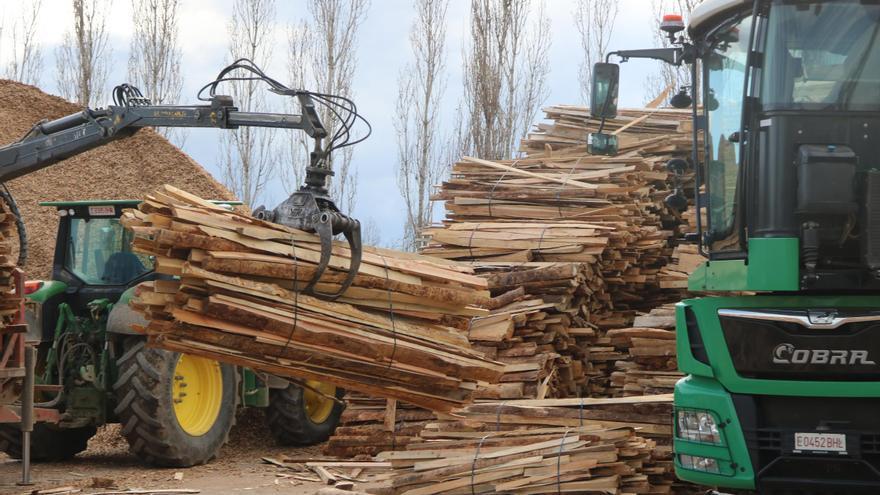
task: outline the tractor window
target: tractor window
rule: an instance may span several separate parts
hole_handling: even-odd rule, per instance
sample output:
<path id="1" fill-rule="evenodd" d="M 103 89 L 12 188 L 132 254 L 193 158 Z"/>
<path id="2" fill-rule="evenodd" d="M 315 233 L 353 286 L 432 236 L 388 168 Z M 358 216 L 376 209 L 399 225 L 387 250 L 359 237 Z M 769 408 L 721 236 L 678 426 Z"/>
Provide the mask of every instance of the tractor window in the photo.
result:
<path id="1" fill-rule="evenodd" d="M 819 110 L 877 110 L 880 106 L 880 3 L 861 0 L 840 0 L 832 2 L 805 1 L 774 4 L 769 17 L 762 99 L 766 110 L 792 109 Z"/>
<path id="2" fill-rule="evenodd" d="M 124 229 L 117 218 L 72 218 L 65 266 L 86 284 L 93 285 L 124 285 L 154 268 L 152 261 L 149 257 L 131 252 L 132 234 Z"/>
<path id="3" fill-rule="evenodd" d="M 740 161 L 740 151 L 737 143 L 741 128 L 743 94 L 751 26 L 751 16 L 733 25 L 723 28 L 713 37 L 712 49 L 704 59 L 706 87 L 703 105 L 707 114 L 708 130 L 706 137 L 706 152 L 708 159 L 709 222 L 713 251 L 724 251 L 737 250 L 739 246 L 735 223 L 735 216 L 737 208 L 737 189 Z"/>

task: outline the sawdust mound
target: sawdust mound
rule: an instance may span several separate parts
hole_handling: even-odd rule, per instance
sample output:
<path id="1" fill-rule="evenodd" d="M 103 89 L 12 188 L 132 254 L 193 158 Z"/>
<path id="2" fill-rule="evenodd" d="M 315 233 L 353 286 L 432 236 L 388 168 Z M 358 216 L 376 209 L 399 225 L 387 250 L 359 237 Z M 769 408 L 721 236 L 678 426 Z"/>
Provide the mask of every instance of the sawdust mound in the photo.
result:
<path id="1" fill-rule="evenodd" d="M 143 129 L 131 138 L 120 140 L 68 159 L 48 168 L 11 181 L 7 185 L 15 198 L 23 215 L 29 238 L 29 257 L 25 268 L 29 278 L 49 278 L 51 271 L 57 225 L 56 209 L 37 206 L 39 202 L 108 199 L 141 199 L 149 192 L 166 183 L 206 198 L 230 200 L 235 199 L 232 193 L 187 155 L 151 129 Z M 0 146 L 19 140 L 34 124 L 43 119 L 56 119 L 81 110 L 79 106 L 43 92 L 35 87 L 7 80 L 0 80 Z"/>

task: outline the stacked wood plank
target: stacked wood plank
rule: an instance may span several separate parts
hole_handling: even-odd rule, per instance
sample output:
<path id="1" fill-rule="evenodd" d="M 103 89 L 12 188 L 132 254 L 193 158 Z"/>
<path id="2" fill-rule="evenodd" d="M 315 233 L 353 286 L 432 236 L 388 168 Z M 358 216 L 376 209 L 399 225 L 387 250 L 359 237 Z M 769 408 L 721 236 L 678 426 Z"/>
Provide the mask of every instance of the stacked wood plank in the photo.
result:
<path id="1" fill-rule="evenodd" d="M 609 343 L 622 357 L 609 366 L 610 374 L 607 381 L 608 385 L 607 395 L 616 396 L 630 396 L 671 393 L 675 384 L 683 375 L 677 371 L 675 329 L 675 308 L 673 304 L 656 308 L 649 313 L 636 318 L 633 327 L 611 330 L 605 335 Z"/>
<path id="2" fill-rule="evenodd" d="M 14 274 L 16 270 L 15 253 L 17 245 L 17 235 L 14 216 L 4 201 L 0 200 L 0 410 L 4 405 L 13 403 L 19 399 L 22 388 L 22 379 L 25 373 L 23 354 L 26 328 L 9 326 L 14 323 L 21 309 L 21 293 L 16 290 Z"/>
<path id="3" fill-rule="evenodd" d="M 662 201 L 669 192 L 670 176 L 664 164 L 673 157 L 687 155 L 690 148 L 690 129 L 687 112 L 654 109 L 622 111 L 619 118 L 606 122 L 606 132 L 616 132 L 621 142 L 620 154 L 610 157 L 588 155 L 585 137 L 598 130 L 599 122 L 590 118 L 588 109 L 561 106 L 545 109 L 549 123 L 540 124 L 521 145 L 526 156 L 518 160 L 494 161 L 465 157 L 453 166 L 450 179 L 444 182 L 434 199 L 445 201 L 447 213 L 443 225 L 425 231 L 431 240 L 422 253 L 472 264 L 487 281 L 493 297 L 501 298 L 523 285 L 524 298 L 493 310 L 493 314 L 472 323 L 471 340 L 496 359 L 524 367 L 519 376 L 504 376 L 501 383 L 482 392 L 479 397 L 498 399 L 579 396 L 588 393 L 604 394 L 615 362 L 628 357 L 605 340 L 605 331 L 629 326 L 637 313 L 677 299 L 679 294 L 664 290 L 663 285 L 680 285 L 681 272 L 663 270 L 675 255 L 670 240 L 680 219 L 666 209 Z M 542 279 L 541 273 L 557 272 L 557 277 Z"/>
<path id="4" fill-rule="evenodd" d="M 16 268 L 18 241 L 18 236 L 15 223 L 15 217 L 8 205 L 0 199 L 0 327 L 10 324 L 18 314 L 21 302 L 21 296 L 15 293 L 15 287 L 14 272 Z"/>
<path id="5" fill-rule="evenodd" d="M 498 295 L 491 301 L 495 304 L 491 317 L 474 319 L 468 334 L 475 346 L 497 360 L 507 364 L 506 372 L 499 384 L 480 389 L 476 397 L 487 399 L 510 399 L 578 396 L 586 382 L 584 371 L 585 351 L 577 342 L 577 330 L 590 327 L 584 315 L 597 300 L 591 296 L 602 287 L 594 285 L 602 280 L 593 272 L 593 265 L 572 263 L 555 263 L 535 267 L 527 266 L 513 267 L 506 271 L 492 271 L 484 274 L 493 293 Z M 518 296 L 517 300 L 507 302 L 512 296 Z"/>
<path id="6" fill-rule="evenodd" d="M 672 396 L 663 396 L 617 399 L 572 399 L 502 402 L 471 405 L 426 426 L 417 441 L 410 442 L 405 448 L 380 454 L 377 459 L 391 464 L 393 471 L 382 480 L 366 486 L 368 493 L 422 495 L 449 493 L 490 493 L 533 494 L 579 492 L 618 493 L 669 493 L 678 490 L 673 477 L 670 453 L 657 451 L 654 438 L 671 436 L 669 421 Z"/>
<path id="7" fill-rule="evenodd" d="M 426 230 L 432 241 L 422 253 L 472 263 L 483 269 L 503 270 L 525 263 L 578 262 L 598 265 L 607 293 L 605 300 L 610 311 L 589 315 L 592 324 L 609 329 L 624 324 L 639 310 L 645 310 L 667 301 L 660 288 L 660 273 L 673 254 L 669 243 L 675 218 L 661 202 L 669 192 L 669 175 L 664 164 L 673 157 L 687 155 L 691 146 L 687 112 L 663 110 L 624 111 L 619 118 L 605 124 L 607 131 L 621 131 L 621 152 L 614 157 L 593 156 L 586 153 L 586 134 L 598 130 L 599 122 L 589 118 L 588 110 L 575 107 L 552 107 L 545 110 L 552 123 L 542 125 L 523 142 L 522 149 L 528 154 L 522 159 L 496 162 L 466 157 L 453 166 L 451 177 L 434 197 L 445 202 L 447 213 L 444 226 Z"/>
<path id="8" fill-rule="evenodd" d="M 352 458 L 376 455 L 384 451 L 403 449 L 410 443 L 417 439 L 424 426 L 437 418 L 433 412 L 400 401 L 367 397 L 361 394 L 349 393 L 345 398 L 347 406 L 340 417 L 340 424 L 323 448 L 324 455 L 345 458 Z"/>
<path id="9" fill-rule="evenodd" d="M 479 384 L 497 382 L 505 368 L 470 348 L 466 335 L 455 326 L 465 326 L 470 317 L 486 313 L 474 305 L 487 302 L 486 280 L 473 275 L 470 269 L 421 256 L 367 248 L 354 285 L 335 303 L 303 294 L 301 290 L 314 274 L 321 251 L 317 236 L 228 211 L 168 185 L 147 197 L 138 210 L 127 211 L 123 221 L 136 235 L 134 246 L 138 252 L 156 256 L 156 272 L 177 276 L 180 280 L 162 280 L 140 285 L 132 304 L 150 320 L 144 330 L 153 346 L 204 356 L 288 377 L 320 380 L 376 396 L 398 399 L 433 410 L 445 411 L 469 401 Z M 349 252 L 345 244 L 335 243 L 328 273 L 321 277 L 318 289 L 325 292 L 337 289 L 348 266 Z"/>

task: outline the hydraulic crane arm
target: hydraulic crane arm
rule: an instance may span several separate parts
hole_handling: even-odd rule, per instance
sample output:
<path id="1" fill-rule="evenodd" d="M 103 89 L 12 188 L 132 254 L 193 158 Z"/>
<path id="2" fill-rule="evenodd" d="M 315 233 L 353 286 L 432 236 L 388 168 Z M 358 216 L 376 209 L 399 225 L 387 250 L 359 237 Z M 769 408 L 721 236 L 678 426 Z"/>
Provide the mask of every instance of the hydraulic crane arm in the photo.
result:
<path id="1" fill-rule="evenodd" d="M 195 105 L 189 106 L 138 104 L 134 102 L 125 106 L 110 106 L 105 109 L 88 109 L 55 120 L 38 123 L 19 141 L 0 148 L 0 182 L 5 182 L 52 165 L 60 161 L 121 138 L 129 137 L 142 127 L 176 127 L 233 129 L 246 126 L 302 130 L 319 143 L 327 134 L 318 117 L 310 97 L 306 94 L 298 94 L 303 113 L 299 115 L 289 114 L 246 112 L 239 111 L 229 96 L 217 95 L 212 98 L 209 105 Z"/>
<path id="2" fill-rule="evenodd" d="M 292 89 L 269 77 L 249 60 L 239 59 L 222 70 L 216 79 L 202 88 L 198 97 L 207 104 L 189 106 L 167 105 L 154 105 L 135 88 L 126 84 L 114 89 L 114 105 L 100 109 L 88 109 L 56 120 L 40 122 L 18 141 L 0 148 L 0 196 L 7 201 L 17 218 L 21 242 L 20 263 L 26 252 L 25 230 L 12 197 L 2 185 L 8 181 L 36 171 L 86 151 L 132 135 L 142 127 L 177 127 L 235 129 L 239 127 L 260 127 L 302 130 L 315 141 L 306 170 L 304 184 L 285 201 L 273 209 L 255 208 L 254 216 L 260 219 L 315 233 L 319 236 L 322 248 L 321 257 L 314 277 L 303 290 L 314 295 L 332 300 L 342 295 L 352 283 L 358 271 L 362 250 L 359 222 L 338 210 L 328 191 L 327 180 L 332 174 L 331 152 L 362 142 L 369 134 L 356 139 L 352 136 L 351 129 L 358 120 L 370 128 L 369 123 L 359 114 L 353 100 L 340 96 Z M 269 90 L 279 95 L 298 98 L 301 114 L 240 112 L 229 96 L 216 94 L 217 86 L 225 81 L 261 80 L 270 86 Z M 336 293 L 322 293 L 315 288 L 331 258 L 333 236 L 345 236 L 351 252 L 349 270 Z M 331 136 L 322 124 L 315 106 L 316 101 L 338 120 Z M 209 97 L 201 97 L 206 90 Z"/>

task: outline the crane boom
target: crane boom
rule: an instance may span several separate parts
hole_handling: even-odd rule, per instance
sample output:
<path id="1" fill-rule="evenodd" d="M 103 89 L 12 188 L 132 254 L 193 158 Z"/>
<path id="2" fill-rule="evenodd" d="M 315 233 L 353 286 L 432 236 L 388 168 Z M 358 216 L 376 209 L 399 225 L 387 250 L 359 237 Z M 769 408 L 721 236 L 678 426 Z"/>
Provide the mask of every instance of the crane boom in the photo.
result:
<path id="1" fill-rule="evenodd" d="M 291 114 L 248 112 L 239 111 L 228 96 L 219 95 L 213 97 L 209 105 L 155 105 L 145 104 L 125 106 L 111 106 L 100 109 L 87 109 L 55 120 L 38 123 L 21 140 L 0 148 L 0 182 L 5 182 L 39 170 L 71 157 L 121 138 L 129 137 L 143 127 L 209 128 L 234 129 L 241 127 L 260 127 L 304 130 L 311 138 L 322 139 L 327 135 L 308 95 L 299 95 L 304 114 Z"/>
<path id="2" fill-rule="evenodd" d="M 315 275 L 303 290 L 308 293 L 331 300 L 338 298 L 348 289 L 357 273 L 361 259 L 362 249 L 359 222 L 338 210 L 328 191 L 327 180 L 333 173 L 330 158 L 331 151 L 355 144 L 367 137 L 352 140 L 349 130 L 358 118 L 369 126 L 358 113 L 354 102 L 344 97 L 292 89 L 265 75 L 256 65 L 245 59 L 240 59 L 222 70 L 215 80 L 202 88 L 199 95 L 207 104 L 193 105 L 155 105 L 133 86 L 121 85 L 114 89 L 114 105 L 98 109 L 87 109 L 55 120 L 39 122 L 20 140 L 0 148 L 0 184 L 47 167 L 81 153 L 133 135 L 143 127 L 205 128 L 234 129 L 241 127 L 257 127 L 301 130 L 315 141 L 302 187 L 273 210 L 261 206 L 253 211 L 255 218 L 318 234 L 323 249 Z M 246 112 L 238 110 L 230 96 L 214 93 L 221 82 L 242 79 L 229 76 L 233 71 L 247 71 L 249 79 L 265 81 L 273 93 L 298 98 L 301 114 Z M 351 253 L 349 271 L 336 293 L 323 293 L 316 290 L 317 283 L 329 265 L 335 235 L 345 236 Z M 338 127 L 330 137 L 316 111 L 315 100 L 341 120 Z M 7 201 L 16 217 L 21 243 L 21 253 L 26 253 L 24 227 L 13 199 L 5 188 L 0 187 L 0 196 Z M 201 97 L 204 90 L 209 90 L 209 99 Z"/>

